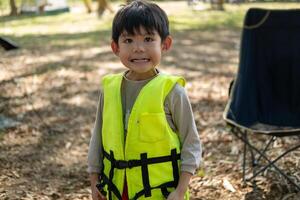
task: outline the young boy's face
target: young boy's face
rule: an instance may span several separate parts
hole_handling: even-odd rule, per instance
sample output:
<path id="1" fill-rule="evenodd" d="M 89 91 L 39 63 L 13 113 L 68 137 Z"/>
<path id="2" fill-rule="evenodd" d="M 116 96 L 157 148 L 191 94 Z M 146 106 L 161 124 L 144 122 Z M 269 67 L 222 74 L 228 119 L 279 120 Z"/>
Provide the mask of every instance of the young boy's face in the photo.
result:
<path id="1" fill-rule="evenodd" d="M 132 35 L 129 34 L 125 31 L 121 34 L 118 40 L 118 45 L 113 41 L 111 45 L 113 51 L 120 59 L 124 66 L 125 66 L 129 69 L 128 78 L 135 80 L 142 80 L 147 79 L 151 77 L 155 74 L 155 68 L 160 62 L 163 51 L 167 51 L 171 46 L 172 42 L 172 38 L 169 36 L 163 41 L 161 41 L 161 38 L 157 31 L 155 31 L 151 34 L 147 33 L 147 32 L 142 26 L 139 31 L 136 32 L 136 34 Z"/>

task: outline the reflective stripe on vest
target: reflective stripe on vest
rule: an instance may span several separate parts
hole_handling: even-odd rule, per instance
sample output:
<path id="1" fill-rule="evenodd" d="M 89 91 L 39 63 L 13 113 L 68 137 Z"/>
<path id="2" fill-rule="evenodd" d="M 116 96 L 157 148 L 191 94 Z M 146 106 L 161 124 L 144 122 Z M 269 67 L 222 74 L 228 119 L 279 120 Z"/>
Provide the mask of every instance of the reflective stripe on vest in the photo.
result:
<path id="1" fill-rule="evenodd" d="M 109 199 L 120 199 L 123 190 L 125 175 L 127 183 L 129 199 L 144 199 L 144 198 L 156 200 L 165 199 L 169 192 L 175 189 L 178 182 L 180 153 L 180 142 L 177 134 L 172 131 L 167 122 L 164 110 L 164 102 L 166 97 L 175 85 L 177 83 L 184 86 L 185 82 L 183 78 L 179 77 L 161 74 L 155 77 L 142 88 L 133 106 L 129 117 L 127 134 L 125 143 L 124 136 L 124 130 L 121 94 L 121 86 L 123 74 L 105 76 L 103 80 L 104 101 L 103 114 L 102 139 L 104 154 L 104 167 L 101 180 L 100 189 L 105 190 Z"/>

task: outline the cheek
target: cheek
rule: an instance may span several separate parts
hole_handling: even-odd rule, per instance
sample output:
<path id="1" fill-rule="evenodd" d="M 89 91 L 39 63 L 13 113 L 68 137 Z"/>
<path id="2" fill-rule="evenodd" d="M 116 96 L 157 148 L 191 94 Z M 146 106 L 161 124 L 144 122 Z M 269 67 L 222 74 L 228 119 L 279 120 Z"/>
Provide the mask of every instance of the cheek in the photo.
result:
<path id="1" fill-rule="evenodd" d="M 119 56 L 122 57 L 127 57 L 128 55 L 128 50 L 122 50 L 121 52 L 120 50 Z"/>
<path id="2" fill-rule="evenodd" d="M 158 55 L 159 53 L 159 56 L 162 52 L 162 47 L 157 45 L 152 48 L 153 52 L 153 53 Z"/>
<path id="3" fill-rule="evenodd" d="M 125 53 L 120 53 L 119 56 L 119 58 L 122 63 L 126 63 L 128 60 L 128 56 L 126 55 L 123 54 Z"/>

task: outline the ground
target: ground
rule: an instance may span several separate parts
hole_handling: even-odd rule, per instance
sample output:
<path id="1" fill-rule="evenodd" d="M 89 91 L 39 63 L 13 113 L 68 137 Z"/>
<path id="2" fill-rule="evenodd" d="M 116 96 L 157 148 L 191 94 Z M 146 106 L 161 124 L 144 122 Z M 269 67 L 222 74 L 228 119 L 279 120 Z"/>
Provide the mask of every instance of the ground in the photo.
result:
<path id="1" fill-rule="evenodd" d="M 108 73 L 120 72 L 124 69 L 110 50 L 110 22 L 113 16 L 106 12 L 100 20 L 95 14 L 86 14 L 80 5 L 75 5 L 70 13 L 57 16 L 0 17 L 5 27 L 0 29 L 0 34 L 10 38 L 21 46 L 20 50 L 7 52 L 0 50 L 0 116 L 12 119 L 18 123 L 9 128 L 1 129 L 0 134 L 0 199 L 74 199 L 83 200 L 90 199 L 90 186 L 86 170 L 88 145 L 95 116 L 101 77 Z M 171 51 L 165 55 L 159 68 L 163 71 L 184 76 L 188 83 L 186 87 L 192 106 L 200 138 L 203 145 L 203 160 L 199 169 L 190 182 L 191 199 L 206 200 L 222 199 L 227 200 L 261 200 L 299 200 L 300 195 L 280 177 L 271 171 L 266 172 L 264 177 L 257 178 L 257 188 L 253 188 L 250 184 L 243 185 L 241 168 L 242 158 L 242 143 L 231 134 L 222 117 L 223 112 L 228 99 L 228 88 L 237 71 L 242 20 L 244 13 L 253 4 L 225 6 L 225 12 L 203 10 L 198 7 L 196 11 L 187 6 L 186 2 L 159 2 L 169 15 L 174 45 Z M 279 163 L 284 168 L 299 177 L 300 161 L 300 152 L 296 151 Z M 276 155 L 283 149 L 294 142 L 294 138 L 287 140 L 280 140 L 274 145 L 275 151 L 270 153 Z M 294 9 L 297 4 L 274 4 L 280 8 L 289 6 Z M 256 4 L 255 6 L 267 7 L 274 6 L 270 4 Z M 255 140 L 261 147 L 264 141 L 260 138 Z M 117 2 L 113 5 L 117 9 Z"/>

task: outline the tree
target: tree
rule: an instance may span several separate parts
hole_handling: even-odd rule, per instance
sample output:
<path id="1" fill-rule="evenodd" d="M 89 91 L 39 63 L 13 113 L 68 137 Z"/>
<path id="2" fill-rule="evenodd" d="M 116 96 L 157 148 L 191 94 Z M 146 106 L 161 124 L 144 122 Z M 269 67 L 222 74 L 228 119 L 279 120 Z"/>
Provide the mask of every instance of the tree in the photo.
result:
<path id="1" fill-rule="evenodd" d="M 107 8 L 112 14 L 114 12 L 113 8 L 111 6 L 108 1 L 109 0 L 97 0 L 98 4 L 98 13 L 100 17 Z M 88 13 L 91 13 L 92 11 L 92 4 L 91 0 L 83 0 L 86 7 Z"/>
<path id="2" fill-rule="evenodd" d="M 10 5 L 10 9 L 11 11 L 10 10 L 10 15 L 13 16 L 14 14 L 14 16 L 18 14 L 18 11 L 15 0 L 11 0 L 9 1 Z"/>
<path id="3" fill-rule="evenodd" d="M 106 9 L 107 9 L 112 13 L 114 12 L 113 8 L 111 6 L 108 2 L 107 0 L 98 0 L 98 12 L 99 16 L 101 16 L 105 10 Z"/>
<path id="4" fill-rule="evenodd" d="M 224 1 L 225 0 L 211 0 L 211 5 L 213 10 L 224 10 L 224 5 L 223 7 Z"/>
<path id="5" fill-rule="evenodd" d="M 92 11 L 92 4 L 91 0 L 83 0 L 88 13 L 91 13 Z"/>

